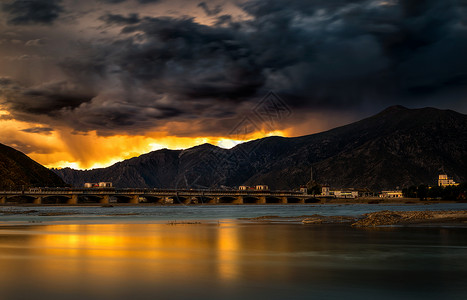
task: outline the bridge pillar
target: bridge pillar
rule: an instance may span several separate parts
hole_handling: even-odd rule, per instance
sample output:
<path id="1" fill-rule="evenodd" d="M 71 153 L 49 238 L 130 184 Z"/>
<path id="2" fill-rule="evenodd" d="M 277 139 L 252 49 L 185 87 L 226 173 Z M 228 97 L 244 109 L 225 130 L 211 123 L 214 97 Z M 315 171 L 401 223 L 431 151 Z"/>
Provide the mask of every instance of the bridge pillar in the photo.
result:
<path id="1" fill-rule="evenodd" d="M 305 198 L 300 198 L 299 204 L 300 203 L 301 204 L 305 204 Z"/>
<path id="2" fill-rule="evenodd" d="M 1 198 L 0 196 L 0 204 L 5 204 L 6 202 L 6 196 L 2 196 Z"/>
<path id="3" fill-rule="evenodd" d="M 163 203 L 166 204 L 173 204 L 174 201 L 172 200 L 174 199 L 169 196 L 165 197 L 164 198 Z"/>
<path id="4" fill-rule="evenodd" d="M 67 204 L 74 205 L 78 204 L 78 195 L 72 195 L 70 199 L 67 202 Z"/>
<path id="5" fill-rule="evenodd" d="M 283 204 L 287 204 L 288 202 L 287 197 L 280 197 L 281 201 L 280 203 Z"/>
<path id="6" fill-rule="evenodd" d="M 109 195 L 105 195 L 100 199 L 100 203 L 103 204 L 109 204 L 109 200 L 110 196 Z"/>
<path id="7" fill-rule="evenodd" d="M 207 202 L 210 204 L 218 204 L 219 202 L 219 197 L 213 197 Z"/>
<path id="8" fill-rule="evenodd" d="M 130 200 L 129 203 L 132 204 L 138 204 L 139 202 L 139 195 L 133 195 Z"/>
<path id="9" fill-rule="evenodd" d="M 257 198 L 259 198 L 258 204 L 266 204 L 266 197 L 265 196 L 261 196 Z"/>
<path id="10" fill-rule="evenodd" d="M 34 197 L 33 204 L 38 205 L 42 204 L 42 197 L 36 197 L 35 199 Z"/>
<path id="11" fill-rule="evenodd" d="M 244 204 L 243 196 L 239 196 L 231 203 L 234 204 Z"/>

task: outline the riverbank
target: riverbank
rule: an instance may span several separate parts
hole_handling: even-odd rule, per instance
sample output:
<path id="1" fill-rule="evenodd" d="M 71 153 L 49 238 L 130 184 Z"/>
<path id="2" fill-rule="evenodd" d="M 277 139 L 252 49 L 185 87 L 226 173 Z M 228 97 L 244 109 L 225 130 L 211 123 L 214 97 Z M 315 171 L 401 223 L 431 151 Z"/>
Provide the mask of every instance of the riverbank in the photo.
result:
<path id="1" fill-rule="evenodd" d="M 418 198 L 392 198 L 370 197 L 364 197 L 358 198 L 353 199 L 349 198 L 322 198 L 318 204 L 399 204 L 405 204 L 426 205 L 444 203 L 467 203 L 465 200 L 443 200 L 437 199 L 421 200 Z"/>
<path id="2" fill-rule="evenodd" d="M 422 200 L 418 198 L 397 198 L 364 197 L 360 198 L 316 198 L 316 201 L 303 203 L 246 203 L 242 204 L 234 203 L 211 203 L 203 202 L 186 204 L 188 203 L 149 203 L 141 202 L 136 204 L 134 203 L 124 203 L 112 202 L 105 204 L 95 202 L 71 204 L 63 203 L 41 203 L 40 206 L 51 207 L 92 207 L 135 206 L 135 205 L 144 207 L 173 206 L 182 206 L 186 205 L 193 206 L 222 206 L 239 205 L 244 206 L 267 205 L 275 206 L 286 205 L 294 206 L 307 205 L 344 205 L 361 204 L 384 205 L 423 205 L 444 204 L 467 203 L 465 200 L 456 201 L 452 200 L 440 200 L 436 199 Z M 9 207 L 13 206 L 24 207 L 37 207 L 39 204 L 31 203 L 6 202 L 8 203 L 1 203 L 0 208 L 5 206 Z"/>
<path id="3" fill-rule="evenodd" d="M 312 224 L 341 224 L 345 226 L 350 226 L 355 223 L 360 226 L 357 222 L 366 218 L 370 220 L 365 226 L 403 225 L 409 221 L 414 222 L 445 222 L 438 212 L 461 212 L 457 215 L 448 216 L 448 221 L 464 226 L 463 222 L 467 211 L 467 203 L 441 203 L 432 205 L 417 204 L 337 204 L 255 205 L 149 205 L 73 206 L 69 205 L 59 206 L 7 206 L 0 207 L 0 224 L 27 224 L 34 223 L 51 224 L 55 222 L 76 223 L 129 223 L 133 222 L 162 223 L 175 220 L 180 221 L 200 221 L 209 223 L 228 222 L 265 222 L 314 225 Z"/>
<path id="4" fill-rule="evenodd" d="M 459 227 L 467 227 L 467 210 L 430 211 L 393 211 L 385 210 L 371 213 L 367 213 L 357 217 L 347 216 L 326 216 L 317 214 L 291 217 L 269 216 L 263 216 L 251 218 L 241 218 L 241 220 L 245 220 L 259 222 L 299 222 L 310 225 L 315 224 L 342 224 L 354 227 L 367 227 L 390 226 L 409 226 L 413 225 L 422 226 L 444 226 L 449 225 Z"/>
<path id="5" fill-rule="evenodd" d="M 463 226 L 467 227 L 467 211 L 457 211 L 408 211 L 404 212 L 386 211 L 364 214 L 363 218 L 352 224 L 352 226 L 359 227 L 372 227 L 388 225 L 435 225 L 440 224 L 444 225 L 451 224 L 449 225 Z"/>

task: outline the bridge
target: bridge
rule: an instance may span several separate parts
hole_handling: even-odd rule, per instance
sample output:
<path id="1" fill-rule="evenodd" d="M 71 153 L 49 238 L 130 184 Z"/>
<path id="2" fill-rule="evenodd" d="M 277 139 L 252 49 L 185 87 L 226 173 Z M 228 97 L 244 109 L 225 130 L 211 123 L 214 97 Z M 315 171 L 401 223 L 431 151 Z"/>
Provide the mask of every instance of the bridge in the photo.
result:
<path id="1" fill-rule="evenodd" d="M 16 191 L 0 191 L 0 204 L 18 203 L 39 205 L 42 204 L 67 204 L 72 205 L 98 203 L 103 204 L 121 203 L 136 204 L 144 203 L 163 204 L 265 204 L 271 203 L 282 204 L 303 204 L 320 202 L 314 196 L 297 191 L 239 190 L 230 191 L 226 190 L 191 190 L 169 189 L 127 189 L 105 188 L 87 188 L 83 189 L 61 188 L 32 188 L 28 190 Z"/>

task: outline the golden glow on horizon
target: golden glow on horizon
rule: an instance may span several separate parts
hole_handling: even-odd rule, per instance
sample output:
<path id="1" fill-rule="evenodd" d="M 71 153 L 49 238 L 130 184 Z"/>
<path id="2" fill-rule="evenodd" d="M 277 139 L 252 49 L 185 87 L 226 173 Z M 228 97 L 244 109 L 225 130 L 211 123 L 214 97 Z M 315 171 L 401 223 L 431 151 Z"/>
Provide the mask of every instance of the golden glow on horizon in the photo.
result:
<path id="1" fill-rule="evenodd" d="M 242 140 L 238 139 L 220 136 L 191 137 L 173 136 L 166 132 L 155 132 L 144 135 L 123 135 L 101 136 L 94 130 L 85 134 L 74 134 L 67 128 L 56 128 L 52 131 L 36 132 L 23 131 L 31 128 L 38 129 L 45 128 L 40 124 L 29 123 L 7 118 L 10 114 L 5 110 L 0 108 L 0 126 L 0 142 L 23 152 L 36 161 L 49 168 L 61 168 L 68 167 L 76 169 L 89 169 L 106 167 L 123 160 L 138 156 L 153 151 L 163 149 L 184 149 L 207 143 L 224 148 L 231 148 L 241 143 L 251 140 L 269 136 L 287 136 L 287 131 L 261 131 L 242 136 Z"/>
<path id="2" fill-rule="evenodd" d="M 277 136 L 290 137 L 321 132 L 330 128 L 353 121 L 349 115 L 333 115 L 317 113 L 313 115 L 307 115 L 294 114 L 293 122 L 281 124 L 280 130 L 273 130 L 259 129 L 258 131 L 246 134 L 227 136 L 208 135 L 204 136 L 190 136 L 190 134 L 197 133 L 197 124 L 189 124 L 182 122 L 169 122 L 157 132 L 150 132 L 138 135 L 120 134 L 106 136 L 100 135 L 95 131 L 84 133 L 73 133 L 71 128 L 53 126 L 47 130 L 48 125 L 15 120 L 8 111 L 0 106 L 0 143 L 10 146 L 24 153 L 41 164 L 49 168 L 62 168 L 69 167 L 75 169 L 89 169 L 107 167 L 120 161 L 161 149 L 184 149 L 207 143 L 223 148 L 231 148 L 243 142 L 270 136 Z M 199 132 L 209 132 L 209 129 L 199 129 Z M 339 120 L 337 124 L 335 120 Z"/>
<path id="3" fill-rule="evenodd" d="M 57 168 L 70 167 L 76 169 L 89 169 L 106 167 L 123 160 L 138 156 L 153 151 L 163 149 L 184 149 L 207 143 L 224 148 L 231 148 L 243 142 L 263 137 L 277 135 L 284 136 L 284 132 L 279 131 L 271 132 L 259 132 L 251 134 L 248 139 L 242 140 L 238 140 L 221 137 L 179 137 L 175 136 L 153 137 L 149 134 L 146 136 L 129 136 L 121 135 L 106 137 L 98 136 L 96 132 L 91 132 L 83 136 L 68 136 L 64 139 L 69 140 L 65 145 L 75 145 L 78 139 L 80 149 L 74 149 L 68 146 L 68 151 L 61 154 L 65 158 L 57 161 L 57 153 L 48 154 L 30 153 L 29 156 L 35 160 L 42 162 L 47 168 Z M 62 133 L 61 137 L 63 140 L 64 136 Z"/>

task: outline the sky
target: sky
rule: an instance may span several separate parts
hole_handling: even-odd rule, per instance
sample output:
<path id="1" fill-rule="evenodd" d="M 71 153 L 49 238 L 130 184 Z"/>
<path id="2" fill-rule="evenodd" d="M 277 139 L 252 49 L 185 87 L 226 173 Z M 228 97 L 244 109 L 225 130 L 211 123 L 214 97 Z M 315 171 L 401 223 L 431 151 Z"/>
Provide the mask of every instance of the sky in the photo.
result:
<path id="1" fill-rule="evenodd" d="M 71 167 L 80 169 L 104 167 L 121 160 L 162 148 L 179 149 L 207 143 L 229 148 L 243 141 L 274 135 L 299 136 L 319 132 L 369 116 L 393 105 L 403 105 L 410 108 L 430 106 L 467 113 L 467 0 L 229 0 L 199 1 L 177 0 L 0 0 L 0 142 L 20 150 L 47 167 Z"/>

